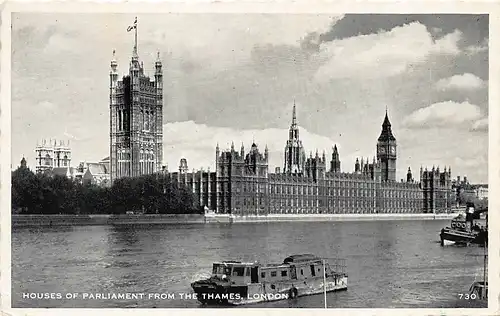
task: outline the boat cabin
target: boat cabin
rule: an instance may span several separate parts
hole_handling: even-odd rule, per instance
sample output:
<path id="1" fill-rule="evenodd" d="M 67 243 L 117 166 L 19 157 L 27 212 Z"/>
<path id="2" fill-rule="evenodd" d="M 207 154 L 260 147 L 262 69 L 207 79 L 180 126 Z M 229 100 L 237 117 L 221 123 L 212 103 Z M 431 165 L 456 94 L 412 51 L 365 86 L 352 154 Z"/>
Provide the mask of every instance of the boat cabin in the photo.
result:
<path id="1" fill-rule="evenodd" d="M 286 258 L 281 264 L 272 264 L 262 265 L 258 263 L 247 263 L 236 261 L 226 261 L 214 263 L 213 268 L 212 276 L 228 281 L 232 284 L 243 284 L 286 281 L 291 280 L 306 280 L 312 278 L 323 277 L 323 259 L 312 255 L 295 255 Z M 335 271 L 333 271 L 327 262 L 325 269 L 326 277 L 333 274 L 344 273 L 345 264 L 341 265 L 339 270 L 339 264 L 335 264 Z"/>
<path id="2" fill-rule="evenodd" d="M 259 283 L 258 279 L 259 263 L 247 263 L 236 261 L 224 261 L 222 262 L 217 262 L 213 264 L 212 276 L 217 277 L 223 280 L 227 280 L 234 284 L 240 284 Z"/>

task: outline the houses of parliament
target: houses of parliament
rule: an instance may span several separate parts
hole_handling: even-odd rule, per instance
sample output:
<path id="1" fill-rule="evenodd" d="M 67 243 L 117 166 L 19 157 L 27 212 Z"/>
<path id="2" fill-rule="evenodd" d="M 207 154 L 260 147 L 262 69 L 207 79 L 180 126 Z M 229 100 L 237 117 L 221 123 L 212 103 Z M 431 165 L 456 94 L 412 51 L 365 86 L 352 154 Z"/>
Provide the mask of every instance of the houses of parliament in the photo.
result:
<path id="1" fill-rule="evenodd" d="M 163 84 L 162 64 L 159 58 L 155 63 L 154 81 L 145 75 L 137 53 L 137 26 L 135 23 L 136 40 L 128 74 L 118 81 L 117 64 L 114 58 L 111 63 L 110 80 L 110 167 L 111 181 L 123 177 L 162 172 L 172 179 L 189 187 L 197 198 L 201 207 L 207 208 L 218 213 L 238 215 L 294 214 L 384 213 L 408 213 L 437 212 L 450 209 L 452 203 L 451 168 L 441 170 L 437 168 L 419 170 L 419 182 L 415 180 L 409 167 L 405 181 L 396 182 L 397 144 L 387 112 L 376 145 L 376 156 L 370 161 L 357 158 L 353 172 L 342 172 L 340 153 L 335 145 L 328 162 L 325 153 L 306 156 L 301 139 L 294 105 L 289 133 L 284 152 L 284 165 L 282 170 L 276 168 L 273 174 L 269 169 L 269 152 L 266 145 L 263 153 L 254 142 L 248 151 L 242 146 L 238 152 L 232 144 L 230 150 L 221 151 L 218 144 L 215 149 L 215 171 L 189 171 L 186 158 L 181 159 L 178 171 L 170 172 L 162 169 Z"/>
<path id="2" fill-rule="evenodd" d="M 342 172 L 340 155 L 335 144 L 329 162 L 324 154 L 307 157 L 301 140 L 294 105 L 291 123 L 284 153 L 284 169 L 276 168 L 274 173 L 269 172 L 269 152 L 266 145 L 263 154 L 254 142 L 246 153 L 243 144 L 238 152 L 232 145 L 230 150 L 221 151 L 218 145 L 215 150 L 216 171 L 212 172 L 208 171 L 189 172 L 186 159 L 181 159 L 179 170 L 168 175 L 191 188 L 201 204 L 218 213 L 238 215 L 295 214 L 389 213 L 430 213 L 450 210 L 454 199 L 451 182 L 451 168 L 442 170 L 433 167 L 431 170 L 420 168 L 419 173 L 420 181 L 415 181 L 412 171 L 408 168 L 405 181 L 396 182 L 397 141 L 392 131 L 387 111 L 376 145 L 376 156 L 370 161 L 357 159 L 354 168 L 354 172 Z"/>

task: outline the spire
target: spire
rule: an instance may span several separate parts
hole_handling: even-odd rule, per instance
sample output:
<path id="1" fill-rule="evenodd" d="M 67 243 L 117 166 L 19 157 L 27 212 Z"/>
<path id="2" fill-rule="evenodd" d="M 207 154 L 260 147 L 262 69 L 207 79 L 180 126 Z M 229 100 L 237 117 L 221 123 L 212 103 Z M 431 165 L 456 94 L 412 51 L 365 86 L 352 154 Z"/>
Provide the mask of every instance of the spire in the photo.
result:
<path id="1" fill-rule="evenodd" d="M 378 141 L 384 141 L 382 142 L 392 141 L 396 141 L 391 129 L 391 124 L 388 117 L 387 106 L 384 120 L 382 126 L 382 130 L 380 135 L 378 139 Z"/>
<path id="2" fill-rule="evenodd" d="M 338 154 L 338 150 L 336 144 L 335 144 L 333 149 L 333 153 L 336 154 Z"/>
<path id="3" fill-rule="evenodd" d="M 292 118 L 292 125 L 294 128 L 297 124 L 296 119 L 296 109 L 295 98 L 294 101 L 293 109 Z"/>

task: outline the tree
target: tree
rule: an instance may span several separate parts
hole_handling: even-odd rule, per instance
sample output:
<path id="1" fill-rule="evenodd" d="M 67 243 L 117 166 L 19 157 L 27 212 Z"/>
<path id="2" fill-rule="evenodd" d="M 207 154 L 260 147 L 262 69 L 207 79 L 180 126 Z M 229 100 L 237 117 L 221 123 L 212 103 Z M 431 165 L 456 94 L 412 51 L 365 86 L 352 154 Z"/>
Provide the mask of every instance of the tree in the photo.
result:
<path id="1" fill-rule="evenodd" d="M 111 188 L 102 187 L 89 183 L 84 185 L 63 176 L 50 176 L 50 174 L 35 174 L 26 168 L 18 168 L 12 175 L 12 211 L 21 211 L 21 213 L 36 214 L 123 214 L 129 211 L 143 210 L 147 213 L 177 214 L 184 213 L 196 213 L 200 211 L 197 200 L 191 190 L 184 185 L 172 180 L 168 175 L 161 174 L 147 175 L 136 177 L 129 177 L 116 180 Z"/>

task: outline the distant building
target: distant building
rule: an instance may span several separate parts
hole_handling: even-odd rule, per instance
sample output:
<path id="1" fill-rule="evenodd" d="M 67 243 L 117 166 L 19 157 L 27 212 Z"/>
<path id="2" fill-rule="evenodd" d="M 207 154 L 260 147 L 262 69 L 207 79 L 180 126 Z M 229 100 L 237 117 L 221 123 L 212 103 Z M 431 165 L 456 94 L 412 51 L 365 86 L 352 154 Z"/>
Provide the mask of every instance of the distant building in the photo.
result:
<path id="1" fill-rule="evenodd" d="M 474 185 L 475 189 L 475 194 L 478 199 L 488 199 L 488 184 L 477 184 L 479 185 Z"/>
<path id="2" fill-rule="evenodd" d="M 50 140 L 48 141 L 44 139 L 41 143 L 37 145 L 35 149 L 36 159 L 36 168 L 35 166 L 36 173 L 42 173 L 55 168 L 65 167 L 69 167 L 71 163 L 71 150 L 69 146 L 69 142 L 59 141 L 59 143 L 55 140 Z"/>
<path id="3" fill-rule="evenodd" d="M 105 165 L 101 163 L 88 163 L 85 173 L 83 174 L 82 181 L 83 184 L 91 184 L 106 187 L 111 186 L 110 175 L 107 170 Z"/>
<path id="4" fill-rule="evenodd" d="M 27 166 L 27 162 L 24 156 L 23 157 L 20 162 L 20 168 L 25 169 L 29 168 Z"/>
<path id="5" fill-rule="evenodd" d="M 111 61 L 110 82 L 110 144 L 109 173 L 112 181 L 122 177 L 138 176 L 157 172 L 161 170 L 163 151 L 163 78 L 162 63 L 158 55 L 155 66 L 154 81 L 145 74 L 143 65 L 139 60 L 137 48 L 137 35 L 128 73 L 119 81 L 117 69 L 118 65 L 113 52 L 113 60 Z"/>
<path id="6" fill-rule="evenodd" d="M 377 141 L 377 156 L 370 162 L 368 158 L 355 159 L 354 172 L 342 172 L 338 147 L 334 145 L 329 171 L 327 167 L 326 153 L 311 155 L 306 159 L 299 135 L 294 105 L 289 136 L 285 148 L 285 162 L 283 172 L 276 168 L 274 173 L 268 173 L 269 152 L 266 145 L 264 153 L 260 152 L 257 145 L 253 143 L 249 152 L 245 154 L 244 145 L 238 153 L 232 143 L 230 150 L 221 151 L 216 145 L 216 170 L 212 172 L 208 171 L 188 172 L 187 160 L 181 160 L 178 172 L 171 173 L 172 178 L 190 187 L 197 196 L 202 207 L 206 207 L 219 213 L 228 213 L 238 215 L 296 214 L 380 213 L 427 213 L 449 211 L 455 200 L 452 193 L 451 168 L 440 171 L 439 167 L 429 170 L 420 168 L 420 182 L 415 181 L 409 167 L 405 181 L 396 182 L 397 145 L 387 113 L 382 126 L 382 131 Z"/>
<path id="7" fill-rule="evenodd" d="M 105 162 L 109 161 L 106 157 L 102 161 L 97 163 L 91 162 L 81 162 L 77 168 L 77 174 L 76 178 L 80 180 L 82 184 L 90 184 L 107 187 L 111 186 L 111 182 L 108 164 Z"/>
<path id="8" fill-rule="evenodd" d="M 77 179 L 78 173 L 76 168 L 67 166 L 69 167 L 59 167 L 53 168 L 50 170 L 45 171 L 48 175 L 55 176 L 61 176 L 65 177 L 69 179 Z"/>

